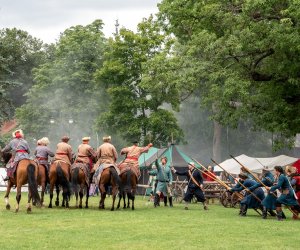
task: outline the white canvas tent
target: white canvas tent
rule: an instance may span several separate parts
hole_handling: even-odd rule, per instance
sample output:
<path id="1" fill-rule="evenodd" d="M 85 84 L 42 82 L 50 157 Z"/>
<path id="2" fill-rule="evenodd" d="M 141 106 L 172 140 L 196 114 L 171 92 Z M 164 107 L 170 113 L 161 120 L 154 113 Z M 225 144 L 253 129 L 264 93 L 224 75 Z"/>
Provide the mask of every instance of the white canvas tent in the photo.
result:
<path id="1" fill-rule="evenodd" d="M 292 164 L 298 160 L 297 158 L 291 157 L 284 155 L 280 155 L 275 157 L 265 158 L 260 158 L 250 157 L 246 155 L 243 154 L 234 158 L 238 159 L 237 160 L 245 166 L 252 171 L 256 172 L 260 172 L 263 168 L 263 166 L 268 166 L 269 169 L 273 169 L 276 166 L 285 166 L 291 164 Z M 240 172 L 241 165 L 237 163 L 234 159 L 230 158 L 219 164 L 225 169 L 225 170 L 232 174 L 239 174 Z M 215 166 L 214 169 L 215 172 L 219 172 L 223 171 L 219 166 Z"/>

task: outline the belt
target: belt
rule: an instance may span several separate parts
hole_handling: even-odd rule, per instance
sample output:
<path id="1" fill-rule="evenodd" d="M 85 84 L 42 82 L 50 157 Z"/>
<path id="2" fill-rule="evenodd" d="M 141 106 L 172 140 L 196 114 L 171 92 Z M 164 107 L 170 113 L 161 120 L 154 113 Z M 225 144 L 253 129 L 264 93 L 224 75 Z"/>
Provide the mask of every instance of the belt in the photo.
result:
<path id="1" fill-rule="evenodd" d="M 136 157 L 131 157 L 129 156 L 125 159 L 134 160 L 138 160 L 138 158 Z"/>
<path id="2" fill-rule="evenodd" d="M 90 156 L 82 155 L 78 155 L 78 157 L 88 157 Z"/>
<path id="3" fill-rule="evenodd" d="M 165 180 L 164 181 L 158 180 L 158 182 L 170 182 Z"/>
<path id="4" fill-rule="evenodd" d="M 55 153 L 58 155 L 69 155 L 66 153 Z"/>
<path id="5" fill-rule="evenodd" d="M 28 153 L 27 152 L 26 150 L 16 150 L 16 152 Z"/>

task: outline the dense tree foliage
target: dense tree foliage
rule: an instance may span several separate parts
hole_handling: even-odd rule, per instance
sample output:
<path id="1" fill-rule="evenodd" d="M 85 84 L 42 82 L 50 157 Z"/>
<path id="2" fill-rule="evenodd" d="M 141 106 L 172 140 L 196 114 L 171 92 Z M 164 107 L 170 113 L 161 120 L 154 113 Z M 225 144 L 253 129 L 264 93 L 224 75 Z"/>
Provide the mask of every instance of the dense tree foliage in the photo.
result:
<path id="1" fill-rule="evenodd" d="M 181 48 L 182 56 L 178 58 L 185 67 L 191 81 L 185 82 L 181 87 L 195 88 L 200 89 L 203 103 L 210 108 L 214 107 L 214 118 L 221 123 L 237 126 L 240 120 L 251 120 L 254 128 L 266 130 L 274 134 L 277 143 L 286 142 L 286 138 L 293 138 L 300 130 L 299 112 L 300 108 L 299 50 L 300 36 L 299 31 L 300 1 L 285 1 L 275 0 L 269 1 L 251 0 L 219 1 L 215 0 L 201 1 L 163 0 L 159 7 L 160 11 L 160 17 L 166 29 L 177 37 Z M 176 76 L 181 77 L 181 73 Z"/>
<path id="2" fill-rule="evenodd" d="M 128 140 L 139 139 L 147 142 L 151 141 L 159 145 L 169 142 L 173 139 L 178 141 L 182 139 L 183 134 L 177 123 L 174 113 L 162 107 L 163 104 L 169 103 L 173 104 L 176 99 L 173 95 L 176 89 L 163 84 L 158 80 L 156 81 L 150 76 L 157 73 L 152 71 L 151 62 L 163 58 L 165 59 L 170 49 L 170 37 L 165 36 L 156 22 L 151 17 L 139 24 L 137 33 L 122 28 L 117 36 L 113 39 L 109 39 L 108 49 L 105 55 L 105 61 L 103 67 L 98 71 L 97 75 L 103 86 L 106 86 L 110 99 L 109 110 L 100 117 L 98 124 L 105 127 L 107 131 L 118 131 L 124 139 Z"/>

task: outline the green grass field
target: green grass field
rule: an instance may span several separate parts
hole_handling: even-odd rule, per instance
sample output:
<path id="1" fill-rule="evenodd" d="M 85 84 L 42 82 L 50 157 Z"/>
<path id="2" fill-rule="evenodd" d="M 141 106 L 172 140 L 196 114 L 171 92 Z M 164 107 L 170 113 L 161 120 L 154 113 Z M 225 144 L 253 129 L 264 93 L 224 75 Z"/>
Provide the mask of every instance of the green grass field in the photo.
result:
<path id="1" fill-rule="evenodd" d="M 99 197 L 90 197 L 90 209 L 74 209 L 75 201 L 73 196 L 71 203 L 72 208 L 66 209 L 60 207 L 51 209 L 45 208 L 34 208 L 31 214 L 26 213 L 26 201 L 27 195 L 23 194 L 19 214 L 14 213 L 15 201 L 15 193 L 11 193 L 10 200 L 12 210 L 6 211 L 4 201 L 4 193 L 0 192 L 2 203 L 0 207 L 0 249 L 201 249 L 300 249 L 300 221 L 291 221 L 291 215 L 287 210 L 288 220 L 280 222 L 272 218 L 263 221 L 253 210 L 248 211 L 248 216 L 244 218 L 238 216 L 238 209 L 225 208 L 218 204 L 209 206 L 209 210 L 205 212 L 200 204 L 192 204 L 189 210 L 183 210 L 183 204 L 174 204 L 174 208 L 164 207 L 153 208 L 153 204 L 142 197 L 137 197 L 135 211 L 125 210 L 110 211 L 111 198 L 106 199 L 106 210 L 98 210 Z M 46 205 L 50 197 L 46 195 Z"/>

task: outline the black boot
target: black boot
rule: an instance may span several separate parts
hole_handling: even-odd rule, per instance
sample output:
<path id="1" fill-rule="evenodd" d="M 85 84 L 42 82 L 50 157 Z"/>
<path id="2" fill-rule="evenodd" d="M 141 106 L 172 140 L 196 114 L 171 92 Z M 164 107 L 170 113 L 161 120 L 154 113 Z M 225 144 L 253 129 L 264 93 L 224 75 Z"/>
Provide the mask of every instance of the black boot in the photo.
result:
<path id="1" fill-rule="evenodd" d="M 275 218 L 276 214 L 273 210 L 269 209 L 268 212 L 273 218 L 274 216 Z"/>
<path id="2" fill-rule="evenodd" d="M 262 217 L 263 219 L 267 219 L 267 211 L 266 207 L 263 207 L 262 212 Z"/>
<path id="3" fill-rule="evenodd" d="M 171 201 L 173 201 L 171 196 L 170 198 L 169 196 L 169 203 L 170 207 L 173 207 L 173 202 Z"/>
<path id="4" fill-rule="evenodd" d="M 164 206 L 167 206 L 167 197 L 164 196 Z"/>
<path id="5" fill-rule="evenodd" d="M 154 203 L 154 207 L 161 206 L 159 204 L 159 200 L 160 198 L 158 194 L 155 194 Z"/>
<path id="6" fill-rule="evenodd" d="M 242 217 L 246 216 L 247 210 L 247 205 L 246 204 L 242 204 L 241 207 L 240 216 L 244 216 Z"/>
<path id="7" fill-rule="evenodd" d="M 283 213 L 282 209 L 280 208 L 282 207 L 277 207 L 276 209 L 277 215 L 277 219 L 278 221 L 282 221 L 283 220 L 283 216 L 285 217 L 285 215 L 283 215 Z"/>

